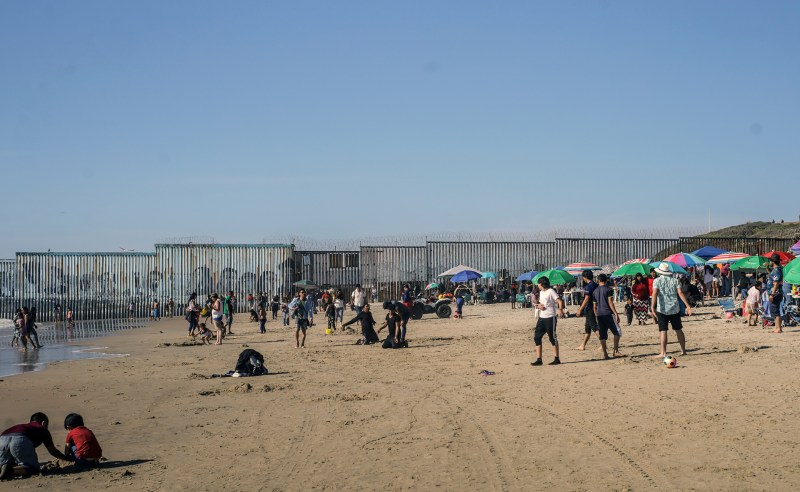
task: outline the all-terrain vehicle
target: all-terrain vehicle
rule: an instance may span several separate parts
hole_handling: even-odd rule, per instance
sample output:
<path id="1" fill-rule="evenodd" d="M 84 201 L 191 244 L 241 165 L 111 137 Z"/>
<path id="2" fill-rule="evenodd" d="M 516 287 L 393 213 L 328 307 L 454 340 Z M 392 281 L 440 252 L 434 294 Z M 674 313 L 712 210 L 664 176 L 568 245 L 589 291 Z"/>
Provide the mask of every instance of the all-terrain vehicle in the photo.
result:
<path id="1" fill-rule="evenodd" d="M 452 298 L 438 299 L 428 299 L 423 297 L 419 297 L 414 299 L 411 309 L 412 319 L 420 319 L 425 314 L 430 314 L 435 313 L 440 318 L 449 318 L 452 314 L 452 309 L 450 305 L 452 302 Z"/>

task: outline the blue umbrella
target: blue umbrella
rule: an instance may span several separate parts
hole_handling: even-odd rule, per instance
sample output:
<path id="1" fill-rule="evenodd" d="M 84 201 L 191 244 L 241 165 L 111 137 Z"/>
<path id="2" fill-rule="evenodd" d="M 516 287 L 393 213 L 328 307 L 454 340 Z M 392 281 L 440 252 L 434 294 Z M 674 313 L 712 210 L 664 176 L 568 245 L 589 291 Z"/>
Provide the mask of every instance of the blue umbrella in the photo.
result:
<path id="1" fill-rule="evenodd" d="M 536 271 L 530 271 L 524 273 L 517 277 L 516 281 L 532 281 L 532 279 L 540 272 Z"/>
<path id="2" fill-rule="evenodd" d="M 678 264 L 672 262 L 666 261 L 657 262 L 653 262 L 648 265 L 657 268 L 663 263 L 667 265 L 670 272 L 674 273 L 687 274 L 686 270 Z"/>
<path id="3" fill-rule="evenodd" d="M 452 282 L 465 282 L 473 280 L 479 279 L 482 277 L 482 273 L 470 270 L 465 270 L 455 274 L 451 279 Z"/>
<path id="4" fill-rule="evenodd" d="M 487 279 L 495 279 L 497 278 L 497 274 L 495 272 L 487 271 L 482 274 L 482 278 Z"/>
<path id="5" fill-rule="evenodd" d="M 729 251 L 710 246 L 706 246 L 690 253 L 701 258 L 708 260 L 720 254 L 726 253 Z"/>

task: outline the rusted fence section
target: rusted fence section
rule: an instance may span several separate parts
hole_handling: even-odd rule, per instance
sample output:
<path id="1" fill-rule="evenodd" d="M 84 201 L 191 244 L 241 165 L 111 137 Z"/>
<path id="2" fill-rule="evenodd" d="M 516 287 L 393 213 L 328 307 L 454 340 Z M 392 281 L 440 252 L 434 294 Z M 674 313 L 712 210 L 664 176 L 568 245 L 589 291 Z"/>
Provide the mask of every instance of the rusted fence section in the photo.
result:
<path id="1" fill-rule="evenodd" d="M 522 273 L 533 270 L 542 270 L 554 264 L 556 252 L 555 243 L 551 242 L 427 242 L 428 255 L 427 278 L 433 279 L 440 273 L 451 268 L 455 265 L 461 264 L 475 268 L 483 273 L 489 271 L 497 273 L 497 282 L 504 282 L 515 279 Z"/>
<path id="2" fill-rule="evenodd" d="M 156 244 L 156 254 L 161 283 L 158 293 L 161 299 L 172 297 L 175 303 L 181 308 L 185 306 L 191 293 L 197 293 L 202 302 L 207 295 L 215 292 L 221 295 L 233 290 L 240 301 L 238 305 L 240 312 L 247 307 L 244 298 L 248 293 L 263 293 L 267 295 L 284 295 L 289 293 L 293 275 L 293 245 L 243 244 Z"/>
<path id="3" fill-rule="evenodd" d="M 60 305 L 64 313 L 70 307 L 77 319 L 119 318 L 127 315 L 128 304 L 133 302 L 135 307 L 134 315 L 143 316 L 148 310 L 148 299 L 158 294 L 159 275 L 156 269 L 155 254 L 149 253 L 16 253 L 16 279 L 15 286 L 18 305 L 37 309 L 37 320 L 51 320 L 55 305 Z"/>
<path id="4" fill-rule="evenodd" d="M 350 294 L 357 284 L 361 283 L 360 256 L 360 251 L 294 251 L 294 281 L 309 280 L 324 289 L 333 288 L 342 290 L 345 296 L 349 298 Z"/>
<path id="5" fill-rule="evenodd" d="M 366 292 L 371 294 L 374 290 L 379 300 L 396 299 L 400 296 L 403 284 L 409 284 L 416 287 L 424 288 L 428 277 L 426 255 L 428 249 L 424 246 L 361 246 L 360 257 L 361 283 Z"/>

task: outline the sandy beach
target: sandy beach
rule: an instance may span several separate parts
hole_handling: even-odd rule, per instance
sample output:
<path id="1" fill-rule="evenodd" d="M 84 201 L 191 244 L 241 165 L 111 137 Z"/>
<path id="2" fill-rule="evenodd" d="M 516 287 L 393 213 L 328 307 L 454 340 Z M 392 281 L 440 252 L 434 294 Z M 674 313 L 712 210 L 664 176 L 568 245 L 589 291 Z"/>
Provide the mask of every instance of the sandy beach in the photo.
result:
<path id="1" fill-rule="evenodd" d="M 532 368 L 532 312 L 498 305 L 467 306 L 464 320 L 425 318 L 409 323 L 409 350 L 354 346 L 357 334 L 326 336 L 319 324 L 310 330 L 306 349 L 294 349 L 294 331 L 270 320 L 264 336 L 240 314 L 231 337 L 221 346 L 185 345 L 185 323 L 177 317 L 101 340 L 113 352 L 131 354 L 123 358 L 72 361 L 48 366 L 44 371 L 3 378 L 0 389 L 3 428 L 25 420 L 34 410 L 48 413 L 55 442 L 61 448 L 65 433 L 60 423 L 68 412 L 79 412 L 98 438 L 109 461 L 105 468 L 79 473 L 46 475 L 2 483 L 2 489 L 117 490 L 432 490 L 645 490 L 649 489 L 796 490 L 800 482 L 797 465 L 800 411 L 797 407 L 800 338 L 796 327 L 781 335 L 715 317 L 719 308 L 702 307 L 685 324 L 689 355 L 679 358 L 679 368 L 669 370 L 659 361 L 656 326 L 623 326 L 622 350 L 628 357 L 601 362 L 595 337 L 585 352 L 574 350 L 583 337 L 583 319 L 571 318 L 558 323 L 563 365 Z M 232 369 L 244 344 L 263 353 L 271 375 L 252 378 L 207 378 Z M 40 461 L 51 459 L 41 446 Z M 552 357 L 545 342 L 545 363 Z M 375 318 L 382 319 L 384 311 L 378 307 Z M 484 368 L 496 375 L 479 375 Z"/>

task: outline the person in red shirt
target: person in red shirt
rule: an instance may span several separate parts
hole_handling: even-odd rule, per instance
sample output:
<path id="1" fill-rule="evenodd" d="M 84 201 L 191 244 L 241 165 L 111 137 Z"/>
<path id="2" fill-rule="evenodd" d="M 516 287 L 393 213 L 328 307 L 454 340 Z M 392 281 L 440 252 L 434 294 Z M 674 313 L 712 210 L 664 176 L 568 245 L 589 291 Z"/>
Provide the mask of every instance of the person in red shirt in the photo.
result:
<path id="1" fill-rule="evenodd" d="M 38 458 L 35 448 L 42 444 L 54 458 L 69 461 L 73 461 L 60 452 L 54 445 L 51 434 L 48 430 L 49 419 L 43 412 L 37 412 L 32 415 L 29 423 L 15 425 L 7 429 L 0 434 L 0 480 L 18 476 L 25 476 L 40 472 Z"/>
<path id="2" fill-rule="evenodd" d="M 653 284 L 655 280 L 656 276 L 655 270 L 654 270 L 650 272 L 650 275 L 647 280 L 648 283 L 649 297 L 652 297 L 653 291 Z"/>
<path id="3" fill-rule="evenodd" d="M 632 300 L 634 312 L 637 318 L 639 325 L 645 325 L 648 318 L 650 295 L 650 289 L 648 288 L 648 284 L 641 273 L 638 273 L 635 277 L 631 290 L 633 299 Z"/>
<path id="4" fill-rule="evenodd" d="M 84 426 L 84 422 L 80 414 L 72 413 L 66 416 L 64 424 L 65 429 L 69 431 L 66 437 L 66 442 L 65 455 L 74 457 L 76 465 L 89 467 L 97 465 L 102 457 L 102 449 L 92 431 Z"/>

